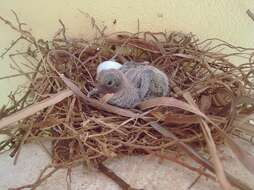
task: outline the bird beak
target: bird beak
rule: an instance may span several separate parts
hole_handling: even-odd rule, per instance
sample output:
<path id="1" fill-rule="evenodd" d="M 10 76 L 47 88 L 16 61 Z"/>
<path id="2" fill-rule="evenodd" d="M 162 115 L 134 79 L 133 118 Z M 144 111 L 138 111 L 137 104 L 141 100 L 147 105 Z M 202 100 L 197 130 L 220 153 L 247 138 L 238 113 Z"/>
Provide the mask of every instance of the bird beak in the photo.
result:
<path id="1" fill-rule="evenodd" d="M 97 88 L 92 89 L 89 93 L 88 91 L 88 95 L 87 95 L 89 98 L 95 95 L 98 95 L 99 93 Z"/>
<path id="2" fill-rule="evenodd" d="M 105 93 L 102 88 L 98 87 L 96 87 L 89 92 L 88 93 L 87 97 L 88 95 L 88 97 L 92 97 L 92 96 L 101 94 Z"/>

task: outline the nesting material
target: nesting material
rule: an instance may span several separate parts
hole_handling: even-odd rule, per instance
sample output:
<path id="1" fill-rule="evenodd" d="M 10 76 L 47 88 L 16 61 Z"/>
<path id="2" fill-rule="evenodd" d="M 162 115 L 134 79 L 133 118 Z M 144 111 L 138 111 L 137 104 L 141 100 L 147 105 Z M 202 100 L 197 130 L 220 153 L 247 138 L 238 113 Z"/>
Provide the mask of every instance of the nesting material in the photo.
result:
<path id="1" fill-rule="evenodd" d="M 218 158 L 214 144 L 221 144 L 227 135 L 236 129 L 241 132 L 245 131 L 236 124 L 242 123 L 246 126 L 246 122 L 240 119 L 245 119 L 254 112 L 253 105 L 253 64 L 253 49 L 236 47 L 218 39 L 198 40 L 194 35 L 175 32 L 167 34 L 146 32 L 134 34 L 126 33 L 118 33 L 107 36 L 105 35 L 88 42 L 82 39 L 66 39 L 65 30 L 61 30 L 51 42 L 41 40 L 37 41 L 30 34 L 20 30 L 19 34 L 32 44 L 24 55 L 28 59 L 38 60 L 37 64 L 32 66 L 36 74 L 28 75 L 31 83 L 24 96 L 19 100 L 12 101 L 10 106 L 1 109 L 0 131 L 8 135 L 8 139 L 1 142 L 1 149 L 7 148 L 12 149 L 11 156 L 18 155 L 21 146 L 25 143 L 30 143 L 48 141 L 52 141 L 52 151 L 48 150 L 52 157 L 52 163 L 54 167 L 67 166 L 77 163 L 85 163 L 90 166 L 103 167 L 99 164 L 108 159 L 126 155 L 143 154 L 141 155 L 152 154 L 167 159 L 167 155 L 178 149 L 185 153 L 184 145 L 197 151 L 209 144 L 207 150 L 214 160 Z M 95 86 L 96 71 L 99 64 L 104 61 L 110 60 L 114 55 L 117 62 L 122 64 L 127 61 L 133 61 L 154 66 L 165 72 L 169 79 L 171 90 L 169 96 L 150 100 L 143 102 L 134 109 L 128 110 L 108 105 L 105 101 L 92 99 L 86 96 Z M 214 170 L 222 172 L 218 159 L 218 167 Z M 221 177 L 219 181 L 223 185 L 227 184 Z M 226 53 L 222 53 L 220 49 L 225 49 Z M 202 174 L 209 175 L 202 171 L 198 172 Z M 232 185 L 234 180 L 229 179 Z M 13 56 L 21 56 L 17 54 Z"/>

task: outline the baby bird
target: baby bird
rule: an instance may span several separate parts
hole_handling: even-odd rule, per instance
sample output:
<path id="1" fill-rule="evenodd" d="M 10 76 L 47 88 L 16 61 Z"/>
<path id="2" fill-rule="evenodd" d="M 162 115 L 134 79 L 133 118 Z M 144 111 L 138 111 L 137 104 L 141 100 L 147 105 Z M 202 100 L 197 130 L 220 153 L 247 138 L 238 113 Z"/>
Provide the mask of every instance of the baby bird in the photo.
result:
<path id="1" fill-rule="evenodd" d="M 143 65 L 133 62 L 127 62 L 118 69 L 108 69 L 100 71 L 97 75 L 97 83 L 96 88 L 91 91 L 88 95 L 91 96 L 95 94 L 102 94 L 113 93 L 113 96 L 109 99 L 108 103 L 124 108 L 133 108 L 139 103 L 143 100 L 149 99 L 154 97 L 167 96 L 169 93 L 169 84 L 166 74 L 161 71 L 155 67 L 147 65 Z"/>
<path id="2" fill-rule="evenodd" d="M 127 62 L 118 70 L 120 70 L 124 73 L 127 78 L 135 87 L 139 89 L 140 98 L 143 100 L 149 99 L 154 97 L 167 96 L 169 93 L 169 81 L 167 75 L 155 67 L 154 66 L 146 65 L 139 64 L 131 61 L 132 62 Z"/>
<path id="3" fill-rule="evenodd" d="M 138 89 L 134 87 L 124 74 L 124 73 L 117 69 L 106 69 L 108 70 L 103 70 L 99 72 L 96 78 L 97 83 L 95 88 L 87 94 L 89 95 L 87 96 L 92 96 L 96 94 L 102 94 L 104 95 L 109 93 L 113 93 L 113 95 L 108 101 L 108 103 L 119 107 L 126 108 L 134 108 L 141 100 L 139 94 Z"/>

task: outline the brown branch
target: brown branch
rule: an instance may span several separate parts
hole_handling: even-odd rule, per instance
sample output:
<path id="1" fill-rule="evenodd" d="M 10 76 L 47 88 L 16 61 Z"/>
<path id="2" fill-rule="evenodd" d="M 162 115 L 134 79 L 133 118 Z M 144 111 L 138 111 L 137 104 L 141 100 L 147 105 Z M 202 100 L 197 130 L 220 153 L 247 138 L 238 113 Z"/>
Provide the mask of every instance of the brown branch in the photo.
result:
<path id="1" fill-rule="evenodd" d="M 248 16 L 252 19 L 253 22 L 254 20 L 254 13 L 252 12 L 248 9 L 246 12 Z"/>
<path id="2" fill-rule="evenodd" d="M 20 40 L 24 38 L 21 36 L 19 37 L 14 41 L 11 43 L 11 45 L 7 48 L 6 49 L 0 56 L 0 58 L 2 58 L 16 45 L 19 41 Z M 0 17 L 1 19 L 1 15 Z"/>
<path id="3" fill-rule="evenodd" d="M 172 133 L 168 130 L 163 127 L 157 123 L 150 123 L 151 127 L 160 133 L 164 136 L 180 142 L 176 145 L 180 146 L 183 151 L 187 153 L 190 157 L 191 158 L 198 163 L 203 166 L 210 171 L 210 172 L 215 173 L 214 167 L 210 161 L 203 157 L 199 154 L 190 146 L 180 141 L 180 139 L 178 138 Z M 227 172 L 225 170 L 225 174 L 228 179 L 233 186 L 237 187 L 242 190 L 251 190 L 253 189 L 240 180 L 236 178 Z"/>
<path id="4" fill-rule="evenodd" d="M 111 179 L 116 183 L 123 189 L 121 190 L 141 190 L 143 189 L 139 189 L 133 188 L 121 178 L 117 175 L 110 169 L 107 167 L 102 163 L 101 162 L 98 166 L 98 169 L 105 175 Z"/>
<path id="5" fill-rule="evenodd" d="M 47 170 L 53 166 L 49 165 L 45 167 L 40 173 L 38 177 L 34 183 L 26 185 L 20 186 L 22 187 L 12 188 L 7 189 L 10 190 L 20 190 L 30 188 L 31 190 L 35 190 L 39 185 L 45 181 L 50 177 L 57 171 L 58 171 L 59 168 L 55 168 L 47 174 L 44 176 L 43 177 L 44 173 L 46 173 Z"/>

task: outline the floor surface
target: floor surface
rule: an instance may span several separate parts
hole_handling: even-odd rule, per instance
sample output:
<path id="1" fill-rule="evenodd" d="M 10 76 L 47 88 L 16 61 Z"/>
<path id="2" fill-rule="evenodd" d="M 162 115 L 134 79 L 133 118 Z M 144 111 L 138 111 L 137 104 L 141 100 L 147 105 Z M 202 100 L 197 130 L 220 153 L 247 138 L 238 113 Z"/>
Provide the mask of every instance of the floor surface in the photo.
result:
<path id="1" fill-rule="evenodd" d="M 135 188 L 142 188 L 146 190 L 187 190 L 196 178 L 199 175 L 172 162 L 159 160 L 151 157 L 137 156 L 127 156 L 125 157 L 107 162 L 107 166 L 113 170 L 116 174 L 120 176 Z M 0 156 L 0 174 L 1 178 L 0 185 L 0 189 L 3 190 L 13 187 L 17 187 L 23 185 L 31 183 L 35 180 L 39 173 L 50 161 L 48 156 L 38 145 L 32 144 L 23 146 L 17 165 L 13 165 L 13 159 L 9 157 L 8 151 Z M 119 190 L 120 188 L 112 181 L 97 171 L 80 167 L 75 167 L 72 172 L 72 190 Z M 221 158 L 226 169 L 232 174 L 247 183 L 254 189 L 254 182 L 253 177 L 235 158 L 227 147 L 220 147 Z M 66 170 L 62 169 L 56 173 L 39 187 L 38 190 L 62 190 L 67 189 L 66 178 Z M 221 189 L 218 184 L 202 176 L 195 185 L 190 189 L 195 190 L 217 190 Z M 243 147 L 248 150 L 254 155 L 254 150 L 253 145 L 243 140 L 237 139 L 237 142 Z"/>

